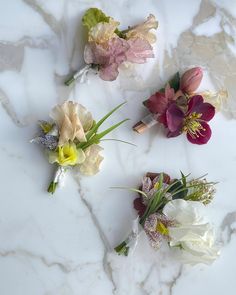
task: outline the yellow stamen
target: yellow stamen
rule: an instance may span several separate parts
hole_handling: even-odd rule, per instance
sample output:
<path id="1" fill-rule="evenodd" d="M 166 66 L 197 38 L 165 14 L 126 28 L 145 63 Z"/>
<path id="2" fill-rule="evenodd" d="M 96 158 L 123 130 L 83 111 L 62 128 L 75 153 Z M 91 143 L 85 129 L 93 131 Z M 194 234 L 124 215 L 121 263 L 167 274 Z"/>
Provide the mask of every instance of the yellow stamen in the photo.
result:
<path id="1" fill-rule="evenodd" d="M 198 137 L 202 135 L 201 132 L 206 130 L 205 129 L 201 124 L 199 119 L 201 118 L 202 114 L 201 114 L 194 112 L 193 112 L 186 118 L 184 124 L 183 131 L 188 133 L 192 138 L 194 138 Z"/>
<path id="2" fill-rule="evenodd" d="M 169 231 L 167 227 L 161 222 L 158 222 L 156 227 L 156 231 L 162 234 L 163 235 L 169 235 Z"/>

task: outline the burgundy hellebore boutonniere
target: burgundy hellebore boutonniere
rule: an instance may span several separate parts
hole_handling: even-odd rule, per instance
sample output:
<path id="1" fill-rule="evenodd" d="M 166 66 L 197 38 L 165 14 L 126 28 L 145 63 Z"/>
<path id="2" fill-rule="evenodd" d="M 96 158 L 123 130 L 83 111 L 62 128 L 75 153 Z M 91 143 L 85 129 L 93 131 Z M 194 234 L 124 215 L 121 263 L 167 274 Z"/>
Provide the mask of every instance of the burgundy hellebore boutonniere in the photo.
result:
<path id="1" fill-rule="evenodd" d="M 68 86 L 76 80 L 82 83 L 86 80 L 87 75 L 90 70 L 95 70 L 101 79 L 107 81 L 112 81 L 116 79 L 119 73 L 119 67 L 122 63 L 127 62 L 141 64 L 146 63 L 148 58 L 153 58 L 154 56 L 152 44 L 156 42 L 156 37 L 152 30 L 157 29 L 158 25 L 154 15 L 150 14 L 145 22 L 121 31 L 118 27 L 120 23 L 111 17 L 106 15 L 100 10 L 96 8 L 90 8 L 85 13 L 82 19 L 83 26 L 86 27 L 88 36 L 84 51 L 84 60 L 86 65 L 77 72 L 64 83 Z"/>
<path id="2" fill-rule="evenodd" d="M 188 139 L 191 143 L 198 144 L 204 144 L 208 142 L 211 136 L 211 130 L 208 122 L 215 116 L 215 107 L 211 104 L 204 101 L 204 96 L 195 92 L 201 82 L 203 75 L 202 69 L 198 66 L 187 71 L 180 77 L 179 73 L 176 73 L 172 80 L 169 81 L 165 87 L 154 94 L 147 100 L 143 103 L 151 113 L 135 125 L 133 129 L 139 133 L 143 132 L 148 128 L 158 123 L 158 122 L 164 125 L 167 130 L 167 137 L 176 137 L 183 133 L 186 133 Z"/>

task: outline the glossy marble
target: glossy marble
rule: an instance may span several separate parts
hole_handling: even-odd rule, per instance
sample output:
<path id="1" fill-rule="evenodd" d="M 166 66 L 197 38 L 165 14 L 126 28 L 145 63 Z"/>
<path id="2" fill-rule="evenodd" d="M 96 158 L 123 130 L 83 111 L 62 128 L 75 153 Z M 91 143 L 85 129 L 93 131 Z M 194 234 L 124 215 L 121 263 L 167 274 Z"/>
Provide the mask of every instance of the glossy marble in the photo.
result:
<path id="1" fill-rule="evenodd" d="M 236 268 L 235 252 L 236 242 L 236 195 L 235 191 L 236 143 L 236 2 L 232 0 L 135 0 L 10 0 L 6 1 L 0 0 L 0 144 L 0 295 L 7 295 L 148 295 L 223 295 L 234 295 L 236 286 L 235 276 Z M 222 249 L 220 258 L 210 266 L 199 265 L 192 267 L 180 264 L 173 253 L 163 247 L 158 253 L 151 250 L 143 234 L 141 236 L 137 248 L 129 258 L 117 256 L 112 250 L 129 232 L 136 215 L 132 207 L 133 193 L 109 188 L 113 186 L 137 187 L 145 171 L 165 171 L 174 176 L 178 176 L 179 170 L 197 176 L 207 173 L 210 180 L 218 181 L 216 198 L 208 208 L 209 216 L 216 226 Z M 131 120 L 108 137 L 134 142 L 137 147 L 110 141 L 102 142 L 104 159 L 101 172 L 93 178 L 72 174 L 66 178 L 66 185 L 51 198 L 46 192 L 46 187 L 53 174 L 53 167 L 49 165 L 41 149 L 29 142 L 35 133 L 38 119 L 47 119 L 49 111 L 54 105 L 68 99 L 78 101 L 90 110 L 97 119 L 122 101 L 127 101 L 126 105 L 110 119 L 109 124 L 127 117 Z M 193 65 L 203 66 L 205 73 L 202 89 L 213 89 L 226 88 L 230 96 L 224 104 L 222 113 L 217 114 L 211 124 L 213 132 L 212 140 L 205 146 L 190 145 L 184 136 L 169 140 L 163 134 L 163 130 L 155 127 L 141 136 L 130 129 L 146 112 L 141 102 L 161 86 L 178 69 L 184 70 Z M 151 12 L 159 19 L 155 52 L 156 58 L 143 65 L 122 68 L 118 79 L 113 82 L 105 82 L 90 74 L 88 83 L 67 87 L 62 84 L 68 74 L 83 65 L 82 53 L 85 42 L 85 35 L 81 25 L 82 14 L 90 7 L 98 7 L 121 22 L 124 27 L 141 21 Z"/>

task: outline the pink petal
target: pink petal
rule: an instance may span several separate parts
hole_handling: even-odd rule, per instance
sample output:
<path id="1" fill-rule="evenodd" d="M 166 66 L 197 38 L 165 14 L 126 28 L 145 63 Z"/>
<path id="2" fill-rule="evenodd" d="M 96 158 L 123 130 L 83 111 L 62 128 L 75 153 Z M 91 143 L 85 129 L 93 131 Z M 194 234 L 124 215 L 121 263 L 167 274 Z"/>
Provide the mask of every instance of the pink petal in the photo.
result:
<path id="1" fill-rule="evenodd" d="M 118 65 L 115 63 L 105 66 L 101 66 L 99 71 L 99 75 L 102 80 L 107 81 L 114 81 L 117 77 L 119 73 L 118 69 Z"/>
<path id="2" fill-rule="evenodd" d="M 162 114 L 166 110 L 168 103 L 168 101 L 164 94 L 165 93 L 157 92 L 151 96 L 147 101 L 146 105 L 150 112 L 153 113 L 158 114 L 156 113 Z"/>
<path id="3" fill-rule="evenodd" d="M 167 110 L 166 114 L 167 122 L 167 128 L 168 128 L 170 132 L 174 132 L 178 131 L 179 131 L 179 133 L 182 128 L 184 116 L 184 114 L 182 110 L 178 108 L 178 106 L 174 103 L 170 105 L 170 106 Z"/>
<path id="4" fill-rule="evenodd" d="M 202 69 L 199 67 L 195 67 L 185 72 L 182 76 L 180 82 L 180 88 L 183 92 L 187 93 L 191 93 L 195 91 L 199 86 L 201 82 L 203 75 Z"/>
<path id="5" fill-rule="evenodd" d="M 130 47 L 128 51 L 126 53 L 127 61 L 140 64 L 145 63 L 147 58 L 153 58 L 154 56 L 152 47 L 148 41 L 140 38 L 137 38 L 133 39 L 127 40 Z"/>
<path id="6" fill-rule="evenodd" d="M 204 130 L 201 131 L 201 134 L 199 134 L 199 137 L 194 137 L 196 138 L 191 137 L 187 132 L 187 137 L 190 142 L 194 144 L 199 144 L 197 145 L 206 144 L 209 140 L 210 138 L 212 133 L 210 127 L 206 122 L 202 122 L 201 124 L 204 129 Z"/>
<path id="7" fill-rule="evenodd" d="M 175 95 L 175 93 L 174 89 L 170 87 L 169 83 L 168 82 L 165 88 L 165 97 L 169 100 L 173 100 Z"/>

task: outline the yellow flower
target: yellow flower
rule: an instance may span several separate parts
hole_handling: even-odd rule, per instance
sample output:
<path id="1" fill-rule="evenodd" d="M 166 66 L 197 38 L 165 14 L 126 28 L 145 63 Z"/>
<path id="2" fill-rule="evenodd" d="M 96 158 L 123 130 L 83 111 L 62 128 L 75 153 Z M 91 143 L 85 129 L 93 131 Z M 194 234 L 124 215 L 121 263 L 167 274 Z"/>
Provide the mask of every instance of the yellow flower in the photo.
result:
<path id="1" fill-rule="evenodd" d="M 115 19 L 110 18 L 109 23 L 105 22 L 101 22 L 96 25 L 90 29 L 88 36 L 88 41 L 91 42 L 95 42 L 98 44 L 102 44 L 106 43 L 112 38 L 116 38 L 118 37 L 115 31 L 119 24 L 120 23 L 114 20 Z"/>
<path id="2" fill-rule="evenodd" d="M 83 163 L 85 160 L 85 155 L 82 149 L 77 149 L 75 144 L 73 143 L 66 143 L 65 145 L 61 146 L 59 146 L 57 151 L 55 152 L 50 152 L 49 155 L 49 162 L 52 163 L 57 163 L 61 166 L 72 166 Z"/>
<path id="3" fill-rule="evenodd" d="M 146 40 L 151 44 L 156 42 L 156 35 L 153 33 L 149 31 L 152 29 L 157 29 L 158 25 L 158 23 L 154 15 L 150 14 L 145 22 L 138 25 L 134 27 L 127 31 L 126 35 L 127 39 L 130 39 L 141 38 Z"/>

